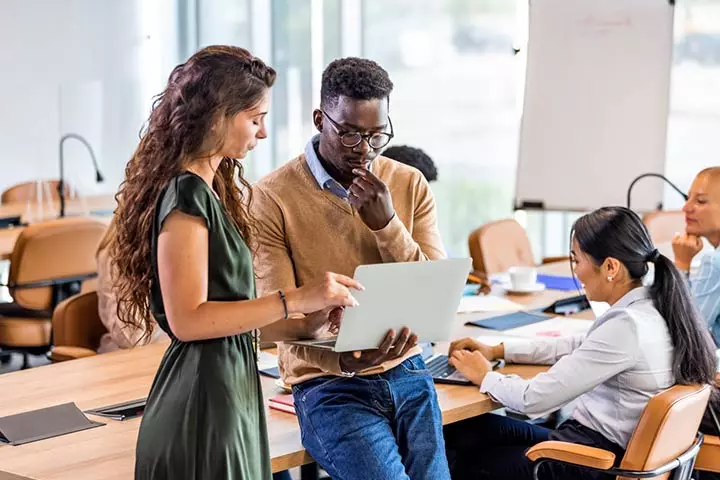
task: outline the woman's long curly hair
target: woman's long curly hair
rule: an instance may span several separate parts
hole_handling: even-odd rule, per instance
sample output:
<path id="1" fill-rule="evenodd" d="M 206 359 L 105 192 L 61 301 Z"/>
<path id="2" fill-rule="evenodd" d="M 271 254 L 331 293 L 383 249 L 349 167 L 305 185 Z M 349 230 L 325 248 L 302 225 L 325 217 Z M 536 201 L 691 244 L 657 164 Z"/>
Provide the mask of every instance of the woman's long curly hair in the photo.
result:
<path id="1" fill-rule="evenodd" d="M 138 147 L 127 165 L 125 179 L 116 195 L 118 205 L 114 220 L 116 231 L 109 245 L 114 287 L 118 302 L 118 317 L 127 326 L 144 330 L 144 338 L 149 338 L 154 328 L 149 303 L 153 270 L 151 237 L 159 196 L 174 177 L 186 170 L 191 162 L 208 158 L 220 152 L 225 138 L 214 139 L 214 145 L 208 146 L 212 126 L 219 126 L 216 131 L 223 132 L 225 123 L 237 114 L 257 105 L 275 81 L 276 72 L 245 49 L 228 46 L 210 46 L 198 51 L 184 63 L 175 67 L 169 77 L 167 88 L 155 99 Z M 237 159 L 223 158 L 215 174 L 213 186 L 221 202 L 247 243 L 252 241 L 252 221 L 249 211 L 252 191 L 243 176 L 243 167 Z"/>

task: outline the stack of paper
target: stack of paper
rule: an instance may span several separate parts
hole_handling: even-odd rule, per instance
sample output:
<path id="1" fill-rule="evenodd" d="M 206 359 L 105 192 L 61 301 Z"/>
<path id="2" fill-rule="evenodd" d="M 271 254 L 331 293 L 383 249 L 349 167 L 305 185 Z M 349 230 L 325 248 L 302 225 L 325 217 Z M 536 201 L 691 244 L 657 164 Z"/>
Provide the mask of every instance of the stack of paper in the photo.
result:
<path id="1" fill-rule="evenodd" d="M 509 312 L 522 310 L 523 306 L 500 296 L 490 295 L 477 295 L 475 296 L 466 296 L 462 297 L 457 311 L 459 313 L 490 312 Z"/>
<path id="2" fill-rule="evenodd" d="M 511 336 L 527 338 L 538 337 L 562 337 L 579 335 L 583 335 L 587 333 L 594 322 L 591 320 L 578 319 L 563 317 L 554 317 L 544 321 L 531 324 L 505 331 L 504 333 Z"/>

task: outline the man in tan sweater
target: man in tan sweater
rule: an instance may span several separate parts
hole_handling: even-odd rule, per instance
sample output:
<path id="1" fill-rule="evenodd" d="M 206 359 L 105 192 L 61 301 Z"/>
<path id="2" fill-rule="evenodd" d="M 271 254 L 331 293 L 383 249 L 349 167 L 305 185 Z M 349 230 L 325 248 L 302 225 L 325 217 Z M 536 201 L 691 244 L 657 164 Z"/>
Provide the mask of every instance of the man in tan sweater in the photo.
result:
<path id="1" fill-rule="evenodd" d="M 418 170 L 378 155 L 394 135 L 388 112 L 389 98 L 393 86 L 385 70 L 371 60 L 348 58 L 332 62 L 322 75 L 321 108 L 313 112 L 313 122 L 320 133 L 309 141 L 303 154 L 271 173 L 254 187 L 253 213 L 257 221 L 256 271 L 259 295 L 301 286 L 330 270 L 351 276 L 358 265 L 386 262 L 421 261 L 445 257 L 436 222 L 435 202 L 426 180 Z M 395 337 L 391 331 L 378 350 L 366 351 L 359 356 L 284 344 L 279 346 L 279 364 L 284 381 L 292 385 L 305 448 L 334 479 L 449 479 L 439 408 L 433 383 L 415 344 L 418 339 L 405 329 Z M 324 311 L 313 315 L 334 316 L 339 312 Z"/>

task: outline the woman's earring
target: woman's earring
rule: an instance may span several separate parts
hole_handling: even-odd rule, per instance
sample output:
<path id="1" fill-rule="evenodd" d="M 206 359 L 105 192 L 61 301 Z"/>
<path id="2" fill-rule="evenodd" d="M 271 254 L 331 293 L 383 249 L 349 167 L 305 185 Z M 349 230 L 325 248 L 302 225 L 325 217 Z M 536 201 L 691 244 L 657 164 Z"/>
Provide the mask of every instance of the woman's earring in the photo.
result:
<path id="1" fill-rule="evenodd" d="M 608 276 L 607 279 L 608 282 L 612 282 L 613 281 L 613 277 L 612 276 Z"/>

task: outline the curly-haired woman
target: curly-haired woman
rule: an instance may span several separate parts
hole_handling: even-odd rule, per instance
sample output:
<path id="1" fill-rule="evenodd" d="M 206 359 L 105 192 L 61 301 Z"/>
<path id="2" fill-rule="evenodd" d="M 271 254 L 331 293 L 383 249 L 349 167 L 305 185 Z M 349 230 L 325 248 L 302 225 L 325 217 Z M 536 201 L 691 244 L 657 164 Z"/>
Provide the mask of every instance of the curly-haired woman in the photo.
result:
<path id="1" fill-rule="evenodd" d="M 116 231 L 109 248 L 120 320 L 152 335 L 152 315 L 171 340 L 152 386 L 138 436 L 135 479 L 270 479 L 270 458 L 252 332 L 261 328 L 268 340 L 310 336 L 326 326 L 329 308 L 356 305 L 349 288 L 363 288 L 351 279 L 330 272 L 317 284 L 256 299 L 251 253 L 253 224 L 248 208 L 250 191 L 240 162 L 266 135 L 264 123 L 276 71 L 242 48 L 222 46 L 205 47 L 171 72 L 167 87 L 155 101 L 141 142 L 126 168 L 126 177 L 117 196 Z"/>

